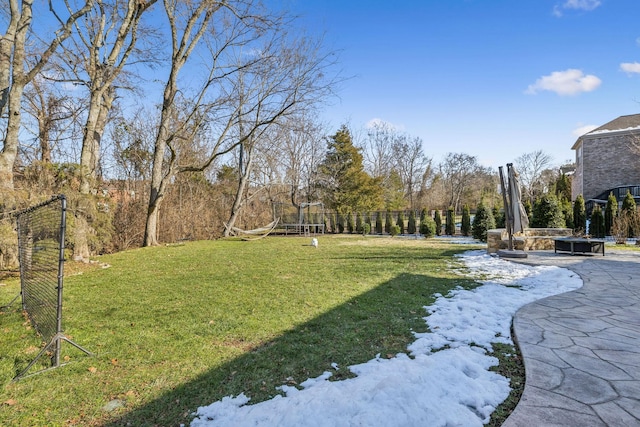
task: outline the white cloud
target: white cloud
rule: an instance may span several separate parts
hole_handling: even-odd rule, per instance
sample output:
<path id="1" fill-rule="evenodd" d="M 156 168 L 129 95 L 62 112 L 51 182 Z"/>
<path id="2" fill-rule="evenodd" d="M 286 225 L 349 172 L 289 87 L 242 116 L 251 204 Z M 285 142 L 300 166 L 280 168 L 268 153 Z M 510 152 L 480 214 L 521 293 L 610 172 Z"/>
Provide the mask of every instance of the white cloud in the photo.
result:
<path id="1" fill-rule="evenodd" d="M 392 123 L 379 118 L 373 118 L 366 123 L 365 126 L 366 129 L 373 129 L 373 128 L 393 130 L 398 131 L 402 130 L 405 127 L 401 125 L 396 125 Z"/>
<path id="2" fill-rule="evenodd" d="M 586 134 L 586 133 L 590 132 L 598 127 L 599 126 L 593 125 L 579 125 L 579 127 L 578 127 L 572 131 L 572 133 L 575 137 L 579 137 Z"/>
<path id="3" fill-rule="evenodd" d="M 640 74 L 640 63 L 636 62 L 632 63 L 621 63 L 620 65 L 620 69 L 625 72 L 628 73 L 636 73 Z"/>
<path id="4" fill-rule="evenodd" d="M 595 9 L 601 5 L 601 0 L 567 0 L 563 2 L 565 3 L 555 5 L 553 11 L 553 15 L 558 17 L 562 16 L 564 10 L 570 9 L 573 10 L 579 10 L 590 11 Z"/>
<path id="5" fill-rule="evenodd" d="M 563 96 L 566 95 L 575 95 L 584 92 L 589 92 L 594 90 L 601 85 L 601 80 L 594 75 L 585 75 L 581 70 L 575 69 L 570 69 L 563 71 L 559 71 L 553 72 L 549 75 L 539 78 L 534 84 L 529 86 L 525 92 L 527 94 L 536 94 L 541 91 L 551 91 Z"/>

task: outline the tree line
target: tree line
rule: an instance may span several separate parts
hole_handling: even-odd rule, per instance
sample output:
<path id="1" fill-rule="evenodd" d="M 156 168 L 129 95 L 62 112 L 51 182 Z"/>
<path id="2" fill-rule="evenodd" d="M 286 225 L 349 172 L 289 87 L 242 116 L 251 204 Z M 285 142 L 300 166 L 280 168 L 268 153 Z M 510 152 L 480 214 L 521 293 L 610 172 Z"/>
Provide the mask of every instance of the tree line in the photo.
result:
<path id="1" fill-rule="evenodd" d="M 501 204 L 496 170 L 480 165 L 476 157 L 463 153 L 449 153 L 438 164 L 427 155 L 424 141 L 379 120 L 362 129 L 331 129 L 317 117 L 320 110 L 330 104 L 344 78 L 339 72 L 339 54 L 326 48 L 321 37 L 309 37 L 297 24 L 296 18 L 285 11 L 270 10 L 257 1 L 88 0 L 42 4 L 27 0 L 10 0 L 1 8 L 4 33 L 0 39 L 0 264 L 15 262 L 15 235 L 9 214 L 47 199 L 53 194 L 65 193 L 69 201 L 69 245 L 75 259 L 88 260 L 91 255 L 188 239 L 211 239 L 226 235 L 233 226 L 252 228 L 271 221 L 275 203 L 287 203 L 295 207 L 320 200 L 334 213 L 343 215 L 377 211 L 450 212 L 460 216 L 466 206 L 476 210 L 479 203 L 499 211 Z M 545 154 L 537 150 L 515 160 L 522 173 L 523 192 L 532 203 L 558 184 L 560 177 Z"/>

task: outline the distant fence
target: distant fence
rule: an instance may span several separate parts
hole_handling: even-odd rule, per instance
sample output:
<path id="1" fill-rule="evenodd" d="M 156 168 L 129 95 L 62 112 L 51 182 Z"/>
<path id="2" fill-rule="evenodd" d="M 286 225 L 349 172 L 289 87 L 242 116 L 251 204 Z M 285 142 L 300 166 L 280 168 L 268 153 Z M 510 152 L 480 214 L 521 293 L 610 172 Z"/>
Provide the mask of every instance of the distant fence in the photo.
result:
<path id="1" fill-rule="evenodd" d="M 51 354 L 52 368 L 60 366 L 61 342 L 66 341 L 87 354 L 92 354 L 64 336 L 62 328 L 62 305 L 66 217 L 66 197 L 61 195 L 54 197 L 50 200 L 17 213 L 18 251 L 20 270 L 22 305 L 34 328 L 41 336 L 46 345 L 36 357 L 14 380 L 21 378 L 45 354 Z"/>

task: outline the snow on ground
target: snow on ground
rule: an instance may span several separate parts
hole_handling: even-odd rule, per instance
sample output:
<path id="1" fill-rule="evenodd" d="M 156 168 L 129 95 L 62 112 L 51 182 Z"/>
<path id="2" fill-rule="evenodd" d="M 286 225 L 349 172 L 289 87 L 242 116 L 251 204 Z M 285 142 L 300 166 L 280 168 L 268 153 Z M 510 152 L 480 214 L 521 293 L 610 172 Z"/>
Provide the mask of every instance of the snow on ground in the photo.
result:
<path id="1" fill-rule="evenodd" d="M 253 405 L 248 404 L 250 400 L 246 395 L 230 396 L 198 409 L 191 427 L 258 426 L 413 426 L 418 425 L 441 426 L 481 426 L 489 421 L 491 413 L 506 399 L 511 390 L 508 379 L 489 370 L 498 360 L 486 354 L 493 342 L 511 343 L 510 332 L 511 321 L 516 310 L 529 302 L 582 287 L 582 281 L 575 273 L 559 267 L 522 265 L 486 255 L 486 251 L 468 251 L 460 257 L 466 267 L 465 274 L 483 284 L 472 290 L 455 289 L 446 296 L 438 295 L 433 305 L 425 307 L 429 315 L 424 318 L 431 332 L 415 334 L 417 340 L 408 346 L 409 355 L 402 353 L 391 359 L 377 357 L 365 363 L 348 367 L 357 377 L 340 381 L 329 381 L 333 370 L 343 369 L 334 363 L 319 377 L 309 379 L 301 384 L 302 389 L 284 385 L 278 388 L 286 395 Z"/>

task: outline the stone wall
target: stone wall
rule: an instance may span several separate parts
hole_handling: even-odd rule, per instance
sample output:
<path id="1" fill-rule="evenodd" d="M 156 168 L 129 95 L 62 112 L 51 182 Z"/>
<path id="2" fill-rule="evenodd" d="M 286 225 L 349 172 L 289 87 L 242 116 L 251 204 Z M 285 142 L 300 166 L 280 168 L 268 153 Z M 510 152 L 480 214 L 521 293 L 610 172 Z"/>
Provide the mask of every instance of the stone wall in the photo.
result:
<path id="1" fill-rule="evenodd" d="M 550 250 L 554 249 L 554 239 L 560 237 L 565 237 L 572 236 L 572 230 L 568 228 L 526 228 L 523 233 L 513 236 L 513 245 L 515 250 Z M 496 253 L 502 249 L 508 249 L 508 234 L 506 229 L 493 229 L 487 231 L 487 253 Z"/>

